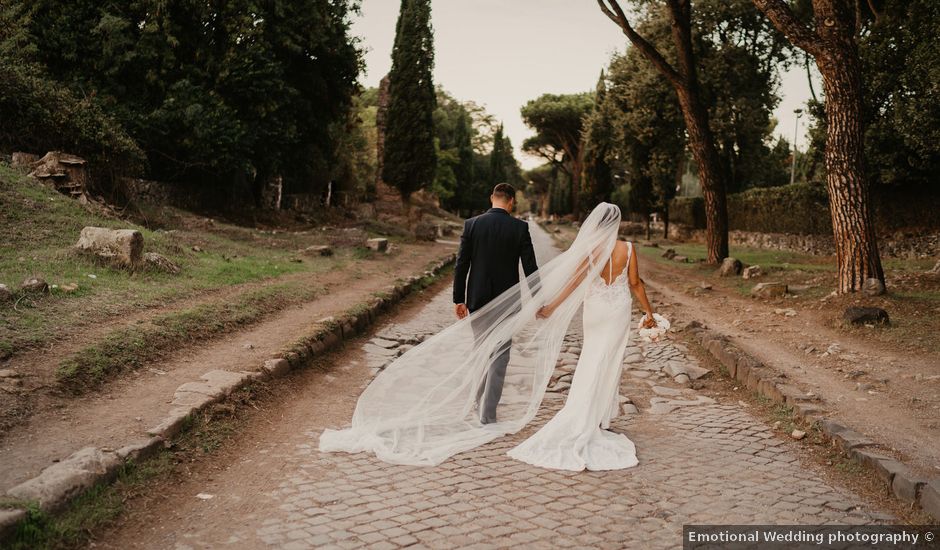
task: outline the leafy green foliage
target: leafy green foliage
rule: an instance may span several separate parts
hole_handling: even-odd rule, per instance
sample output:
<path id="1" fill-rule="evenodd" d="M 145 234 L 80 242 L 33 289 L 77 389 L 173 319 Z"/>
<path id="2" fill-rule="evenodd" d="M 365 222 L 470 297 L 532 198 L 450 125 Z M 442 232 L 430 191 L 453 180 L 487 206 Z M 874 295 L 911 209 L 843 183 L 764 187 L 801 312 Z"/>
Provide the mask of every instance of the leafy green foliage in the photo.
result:
<path id="1" fill-rule="evenodd" d="M 345 123 L 360 68 L 360 54 L 349 34 L 349 13 L 357 7 L 353 0 L 273 0 L 269 2 L 242 0 L 220 3 L 145 0 L 115 1 L 11 0 L 1 16 L 16 23 L 11 31 L 0 31 L 0 49 L 18 65 L 43 67 L 51 81 L 45 84 L 93 101 L 146 153 L 148 175 L 154 179 L 216 185 L 229 189 L 241 185 L 252 190 L 257 200 L 261 186 L 272 178 L 283 177 L 288 191 L 315 191 L 325 186 L 336 158 L 336 126 Z M 37 135 L 46 135 L 45 129 L 56 122 L 54 115 Z M 26 149 L 33 144 L 18 138 L 15 144 Z"/>
<path id="2" fill-rule="evenodd" d="M 872 4 L 863 2 L 858 4 L 861 29 L 857 37 L 863 84 L 863 111 L 866 126 L 865 143 L 866 168 L 874 186 L 891 186 L 922 185 L 934 188 L 935 175 L 940 168 L 940 45 L 936 37 L 940 31 L 940 5 L 929 0 L 886 0 Z M 809 149 L 798 157 L 797 168 L 799 175 L 807 181 L 818 182 L 825 180 L 826 119 L 824 97 L 808 101 L 807 110 L 812 123 L 808 130 Z M 798 4 L 806 21 L 811 19 L 812 9 Z M 871 12 L 871 5 L 877 6 L 878 14 Z"/>
<path id="3" fill-rule="evenodd" d="M 940 167 L 940 39 L 940 4 L 930 0 L 888 0 L 883 3 L 881 16 L 859 40 L 859 50 L 865 87 L 865 107 L 867 118 L 866 157 L 871 175 L 877 184 L 933 184 Z"/>
<path id="4" fill-rule="evenodd" d="M 436 96 L 432 73 L 434 57 L 430 0 L 402 0 L 392 55 L 392 66 L 389 76 L 389 93 L 382 176 L 384 180 L 398 189 L 405 200 L 414 192 L 433 183 L 437 174 L 434 123 Z"/>
<path id="5" fill-rule="evenodd" d="M 581 181 L 584 160 L 582 135 L 585 119 L 594 107 L 594 93 L 581 93 L 579 94 L 545 94 L 526 103 L 521 110 L 523 121 L 537 133 L 523 142 L 523 150 L 542 157 L 565 173 L 570 184 L 568 206 L 576 214 L 580 214 L 579 197 L 582 192 Z"/>
<path id="6" fill-rule="evenodd" d="M 52 84 L 42 68 L 35 64 L 17 62 L 11 58 L 0 55 L 0 121 L 0 147 L 7 150 L 45 151 L 54 150 L 67 150 L 91 159 L 96 175 L 101 165 L 106 164 L 115 169 L 132 170 L 143 162 L 143 153 L 117 122 L 103 111 L 99 102 L 92 98 L 80 98 L 67 89 Z"/>
<path id="7" fill-rule="evenodd" d="M 581 134 L 585 115 L 589 113 L 593 106 L 593 94 L 583 93 L 579 94 L 545 94 L 526 103 L 520 111 L 525 123 L 537 133 L 524 141 L 522 149 L 544 157 L 551 162 L 564 164 L 580 154 Z"/>

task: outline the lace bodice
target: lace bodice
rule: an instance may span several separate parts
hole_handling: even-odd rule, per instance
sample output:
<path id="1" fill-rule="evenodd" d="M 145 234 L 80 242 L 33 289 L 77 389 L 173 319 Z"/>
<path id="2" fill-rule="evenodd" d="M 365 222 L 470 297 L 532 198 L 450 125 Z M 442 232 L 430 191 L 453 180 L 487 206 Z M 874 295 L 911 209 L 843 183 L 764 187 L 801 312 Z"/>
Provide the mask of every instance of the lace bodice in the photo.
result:
<path id="1" fill-rule="evenodd" d="M 628 243 L 628 255 L 626 264 L 621 273 L 611 280 L 610 284 L 607 284 L 603 278 L 598 275 L 591 284 L 588 293 L 588 299 L 600 299 L 604 301 L 621 303 L 624 301 L 631 301 L 632 299 L 627 282 L 630 260 L 632 255 L 633 249 L 632 243 Z M 609 270 L 609 278 L 613 276 L 611 263 Z"/>

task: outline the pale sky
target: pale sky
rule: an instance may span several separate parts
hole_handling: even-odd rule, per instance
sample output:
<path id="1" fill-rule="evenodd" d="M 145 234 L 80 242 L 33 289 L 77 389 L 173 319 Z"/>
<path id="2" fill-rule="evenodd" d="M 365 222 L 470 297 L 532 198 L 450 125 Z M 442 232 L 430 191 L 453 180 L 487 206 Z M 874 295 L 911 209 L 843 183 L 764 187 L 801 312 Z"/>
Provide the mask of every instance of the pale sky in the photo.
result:
<path id="1" fill-rule="evenodd" d="M 542 161 L 521 152 L 521 143 L 533 133 L 521 122 L 520 109 L 527 101 L 545 93 L 571 93 L 594 90 L 601 69 L 606 67 L 613 53 L 624 50 L 628 41 L 621 31 L 601 13 L 595 0 L 433 0 L 432 5 L 432 23 L 435 35 L 434 81 L 459 100 L 473 100 L 502 121 L 524 168 L 536 167 Z M 391 52 L 400 0 L 362 0 L 362 15 L 354 19 L 353 34 L 360 37 L 365 48 L 366 72 L 360 79 L 366 87 L 376 86 L 391 67 Z M 782 100 L 775 114 L 780 123 L 776 130 L 793 139 L 795 117 L 793 110 L 802 106 L 810 96 L 804 69 L 797 69 L 783 75 L 780 93 Z M 800 119 L 798 147 L 805 147 L 806 115 Z"/>

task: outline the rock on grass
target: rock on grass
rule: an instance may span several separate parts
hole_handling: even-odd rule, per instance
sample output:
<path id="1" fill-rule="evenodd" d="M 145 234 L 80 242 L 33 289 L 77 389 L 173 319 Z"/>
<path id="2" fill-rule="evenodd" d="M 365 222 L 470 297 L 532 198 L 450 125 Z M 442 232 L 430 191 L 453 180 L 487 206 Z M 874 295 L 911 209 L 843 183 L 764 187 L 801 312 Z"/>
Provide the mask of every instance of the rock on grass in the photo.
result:
<path id="1" fill-rule="evenodd" d="M 767 282 L 763 283 L 759 283 L 752 288 L 751 293 L 752 295 L 760 297 L 783 297 L 787 292 L 787 285 L 780 282 Z"/>
<path id="2" fill-rule="evenodd" d="M 872 307 L 863 307 L 853 306 L 847 308 L 843 314 L 843 320 L 847 323 L 852 325 L 873 324 L 881 324 L 886 325 L 890 324 L 889 314 L 884 309 Z"/>

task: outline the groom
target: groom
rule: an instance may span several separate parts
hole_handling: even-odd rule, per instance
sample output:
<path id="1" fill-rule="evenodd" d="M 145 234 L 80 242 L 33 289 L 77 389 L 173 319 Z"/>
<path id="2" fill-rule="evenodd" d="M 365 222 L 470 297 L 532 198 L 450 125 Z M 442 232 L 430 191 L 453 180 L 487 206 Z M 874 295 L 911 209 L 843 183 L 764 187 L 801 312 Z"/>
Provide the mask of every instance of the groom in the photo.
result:
<path id="1" fill-rule="evenodd" d="M 538 267 L 527 223 L 512 216 L 516 189 L 506 183 L 496 185 L 490 197 L 492 208 L 480 215 L 466 220 L 455 267 L 454 298 L 456 316 L 461 319 L 481 308 L 520 281 L 518 267 L 521 260 L 525 275 L 530 276 Z M 478 403 L 482 395 L 481 422 L 487 424 L 496 422 L 496 409 L 502 393 L 504 379 L 510 356 L 511 340 L 500 344 L 477 395 Z M 490 321 L 471 316 L 471 326 L 475 336 L 483 332 Z"/>

